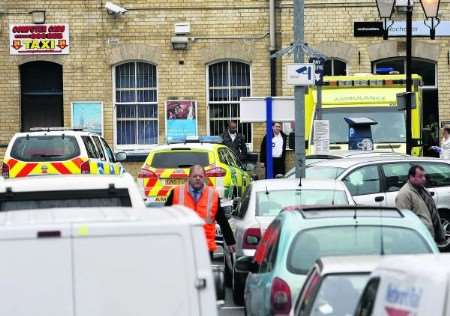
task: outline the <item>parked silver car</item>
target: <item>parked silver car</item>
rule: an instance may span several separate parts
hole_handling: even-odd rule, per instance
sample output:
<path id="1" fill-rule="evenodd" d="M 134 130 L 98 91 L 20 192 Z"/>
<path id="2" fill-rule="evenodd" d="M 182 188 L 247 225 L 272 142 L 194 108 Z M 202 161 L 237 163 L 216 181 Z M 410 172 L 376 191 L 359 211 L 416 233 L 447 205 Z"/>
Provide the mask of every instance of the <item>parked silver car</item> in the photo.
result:
<path id="1" fill-rule="evenodd" d="M 318 259 L 313 267 L 310 271 L 296 302 L 293 315 L 298 316 L 342 315 L 353 315 L 362 292 L 369 278 L 370 273 L 372 272 L 381 260 L 382 256 L 344 256 L 342 257 L 326 257 Z"/>
<path id="2" fill-rule="evenodd" d="M 355 205 L 350 193 L 341 181 L 329 180 L 316 180 L 302 179 L 301 184 L 299 179 L 273 179 L 255 181 L 250 185 L 244 194 L 241 201 L 229 220 L 236 239 L 236 251 L 234 257 L 225 251 L 225 282 L 233 287 L 233 296 L 235 303 L 241 304 L 243 300 L 243 292 L 245 284 L 245 278 L 234 272 L 233 267 L 233 262 L 238 258 L 242 256 L 253 256 L 256 248 L 264 232 L 272 221 L 284 207 L 295 205 L 320 205 L 324 206 L 333 205 Z"/>

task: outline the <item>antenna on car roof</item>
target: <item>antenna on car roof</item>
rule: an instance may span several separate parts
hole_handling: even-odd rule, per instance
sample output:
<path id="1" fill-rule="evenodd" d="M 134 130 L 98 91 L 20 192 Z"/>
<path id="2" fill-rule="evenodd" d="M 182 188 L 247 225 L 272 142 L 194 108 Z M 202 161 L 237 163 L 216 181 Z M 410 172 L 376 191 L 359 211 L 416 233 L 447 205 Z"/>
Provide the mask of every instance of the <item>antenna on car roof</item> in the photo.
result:
<path id="1" fill-rule="evenodd" d="M 265 190 L 266 195 L 269 195 L 270 191 L 269 193 L 267 186 L 267 183 L 265 183 L 265 187 L 266 191 Z"/>

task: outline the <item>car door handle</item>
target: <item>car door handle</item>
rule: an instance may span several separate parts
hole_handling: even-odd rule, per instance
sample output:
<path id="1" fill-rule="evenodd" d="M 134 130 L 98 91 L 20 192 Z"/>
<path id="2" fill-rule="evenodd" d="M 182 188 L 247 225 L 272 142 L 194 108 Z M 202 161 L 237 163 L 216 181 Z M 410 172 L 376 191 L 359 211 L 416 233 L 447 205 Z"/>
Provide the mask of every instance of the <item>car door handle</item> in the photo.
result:
<path id="1" fill-rule="evenodd" d="M 375 202 L 380 202 L 384 201 L 384 196 L 379 196 L 375 197 Z"/>

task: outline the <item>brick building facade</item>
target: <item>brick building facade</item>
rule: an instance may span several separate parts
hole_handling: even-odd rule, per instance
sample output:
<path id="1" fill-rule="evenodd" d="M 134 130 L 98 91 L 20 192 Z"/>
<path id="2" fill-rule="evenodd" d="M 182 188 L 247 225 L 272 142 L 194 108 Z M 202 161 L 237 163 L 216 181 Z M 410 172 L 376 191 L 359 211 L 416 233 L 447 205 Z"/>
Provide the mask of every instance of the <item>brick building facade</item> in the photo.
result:
<path id="1" fill-rule="evenodd" d="M 33 2 L 22 0 L 3 0 L 0 4 L 0 145 L 7 144 L 12 134 L 29 125 L 48 122 L 50 116 L 41 113 L 54 113 L 49 104 L 60 108 L 62 125 L 71 126 L 71 102 L 86 101 L 100 101 L 103 105 L 104 136 L 115 149 L 136 149 L 145 151 L 155 144 L 165 143 L 165 101 L 170 100 L 196 100 L 198 105 L 198 129 L 200 135 L 220 130 L 227 119 L 238 118 L 236 107 L 240 96 L 267 96 L 271 91 L 269 32 L 269 0 L 263 0 L 153 0 L 115 1 L 128 11 L 119 17 L 108 14 L 103 0 L 37 0 Z M 377 61 L 399 65 L 405 53 L 404 39 L 396 38 L 385 41 L 378 37 L 353 37 L 353 21 L 378 21 L 378 15 L 374 0 L 345 1 L 305 0 L 305 41 L 334 60 L 328 66 L 331 71 L 340 69 L 348 74 L 371 72 Z M 66 55 L 10 55 L 10 25 L 33 24 L 30 11 L 45 10 L 45 24 L 67 24 L 70 28 L 70 53 Z M 424 38 L 414 39 L 413 54 L 416 61 L 422 61 L 428 73 L 433 69 L 435 82 L 428 84 L 425 99 L 430 101 L 429 112 L 424 103 L 424 113 L 433 113 L 435 121 L 450 120 L 449 81 L 449 58 L 448 37 L 438 37 L 435 41 Z M 275 23 L 277 49 L 288 46 L 292 41 L 293 1 L 276 0 Z M 188 47 L 184 50 L 173 50 L 171 39 L 174 35 L 174 24 L 188 21 L 190 28 Z M 293 59 L 287 56 L 276 61 L 276 95 L 292 95 L 293 89 L 284 82 L 284 65 Z M 265 127 L 262 123 L 244 127 L 254 151 L 258 151 Z M 449 4 L 443 1 L 440 8 L 441 20 L 450 19 Z M 414 21 L 422 21 L 424 17 L 420 4 L 416 4 Z M 51 89 L 47 86 L 53 83 L 61 89 Z"/>

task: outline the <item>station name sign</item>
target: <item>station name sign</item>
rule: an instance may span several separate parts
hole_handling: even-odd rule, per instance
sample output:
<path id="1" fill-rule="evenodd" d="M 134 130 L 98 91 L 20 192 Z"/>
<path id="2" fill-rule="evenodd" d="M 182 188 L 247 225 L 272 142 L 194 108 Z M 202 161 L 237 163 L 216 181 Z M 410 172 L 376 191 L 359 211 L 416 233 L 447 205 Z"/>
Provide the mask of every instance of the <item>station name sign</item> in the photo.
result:
<path id="1" fill-rule="evenodd" d="M 10 25 L 10 55 L 54 55 L 69 54 L 69 24 L 33 24 L 29 25 L 23 24 L 18 24 L 16 25 Z"/>
<path id="2" fill-rule="evenodd" d="M 357 37 L 379 37 L 383 36 L 383 22 L 354 22 L 354 36 Z"/>

